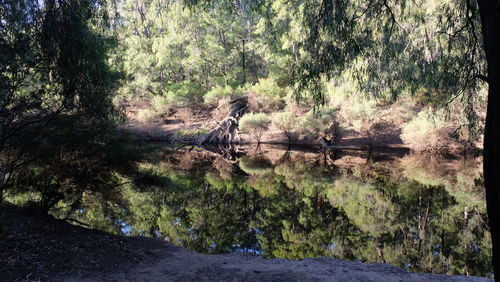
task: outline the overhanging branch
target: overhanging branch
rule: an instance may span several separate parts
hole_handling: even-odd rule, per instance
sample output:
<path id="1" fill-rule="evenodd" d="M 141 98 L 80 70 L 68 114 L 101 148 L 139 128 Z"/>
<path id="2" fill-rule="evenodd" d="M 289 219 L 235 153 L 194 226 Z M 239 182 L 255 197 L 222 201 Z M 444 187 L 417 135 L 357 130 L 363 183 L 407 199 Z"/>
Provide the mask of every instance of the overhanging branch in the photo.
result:
<path id="1" fill-rule="evenodd" d="M 478 74 L 474 76 L 476 77 L 475 78 L 481 79 L 482 80 L 487 83 L 490 83 L 490 79 L 486 76 L 485 75 Z"/>

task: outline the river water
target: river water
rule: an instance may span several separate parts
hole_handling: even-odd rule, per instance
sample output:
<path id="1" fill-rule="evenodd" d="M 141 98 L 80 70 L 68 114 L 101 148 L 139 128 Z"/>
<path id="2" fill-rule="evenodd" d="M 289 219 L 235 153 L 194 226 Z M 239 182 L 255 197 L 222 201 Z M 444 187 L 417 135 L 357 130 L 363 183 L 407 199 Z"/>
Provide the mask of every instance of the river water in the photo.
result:
<path id="1" fill-rule="evenodd" d="M 481 158 L 473 155 L 457 156 L 442 154 L 411 154 L 408 150 L 332 151 L 324 153 L 314 149 L 292 149 L 264 146 L 259 148 L 212 148 L 208 150 L 187 147 L 176 150 L 167 147 L 159 149 L 156 163 L 144 164 L 144 168 L 151 171 L 163 181 L 140 189 L 125 185 L 115 202 L 103 202 L 91 197 L 84 197 L 82 207 L 75 216 L 92 227 L 124 235 L 158 237 L 197 252 L 214 254 L 232 252 L 250 252 L 272 258 L 300 259 L 314 257 L 331 257 L 368 262 L 386 262 L 410 271 L 484 276 L 491 273 L 491 239 L 488 231 L 481 168 Z"/>

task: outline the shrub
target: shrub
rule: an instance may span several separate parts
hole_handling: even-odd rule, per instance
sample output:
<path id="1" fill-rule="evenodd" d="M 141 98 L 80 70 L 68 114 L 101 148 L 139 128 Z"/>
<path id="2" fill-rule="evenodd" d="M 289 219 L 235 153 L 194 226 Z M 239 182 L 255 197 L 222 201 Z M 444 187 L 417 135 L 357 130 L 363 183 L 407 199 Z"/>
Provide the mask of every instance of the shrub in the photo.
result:
<path id="1" fill-rule="evenodd" d="M 327 196 L 331 205 L 342 210 L 353 223 L 363 231 L 378 236 L 388 230 L 393 231 L 399 227 L 394 223 L 397 218 L 397 209 L 391 201 L 387 194 L 382 193 L 375 184 L 365 182 L 353 176 L 345 175 L 336 180 L 331 188 L 327 190 Z"/>
<path id="2" fill-rule="evenodd" d="M 267 112 L 274 110 L 279 110 L 283 108 L 285 104 L 285 99 L 287 92 L 285 88 L 280 87 L 274 79 L 271 78 L 267 79 L 259 79 L 259 82 L 249 89 L 249 105 L 252 110 L 261 110 Z"/>
<path id="3" fill-rule="evenodd" d="M 376 101 L 372 100 L 357 98 L 359 99 L 351 99 L 350 103 L 344 104 L 342 108 L 342 116 L 345 121 L 350 123 L 350 125 L 354 130 L 358 132 L 365 132 L 372 143 L 373 128 L 377 122 L 377 119 L 375 115 L 376 111 Z"/>
<path id="4" fill-rule="evenodd" d="M 252 157 L 248 156 L 245 156 L 239 159 L 240 168 L 248 174 L 253 175 L 259 175 L 266 174 L 273 171 L 273 166 L 269 159 L 266 158 L 261 156 L 256 156 Z"/>
<path id="5" fill-rule="evenodd" d="M 315 110 L 310 110 L 302 119 L 300 123 L 302 133 L 316 137 L 322 139 L 321 142 L 325 142 L 329 144 L 334 141 L 336 124 L 336 109 L 328 107 L 322 107 Z"/>
<path id="6" fill-rule="evenodd" d="M 175 106 L 192 107 L 198 105 L 202 102 L 203 98 L 204 89 L 199 84 L 187 81 L 182 81 L 184 82 L 169 85 L 165 89 L 166 99 L 171 105 Z"/>
<path id="7" fill-rule="evenodd" d="M 424 154 L 420 153 L 418 154 L 411 154 L 400 159 L 400 166 L 403 170 L 403 175 L 410 180 L 416 181 L 425 186 L 449 186 L 451 181 L 447 178 L 448 174 L 445 167 L 441 164 L 447 162 L 438 155 Z"/>
<path id="8" fill-rule="evenodd" d="M 174 136 L 178 138 L 191 137 L 197 137 L 205 134 L 209 132 L 208 131 L 207 129 L 179 129 L 181 130 L 177 130 L 174 134 Z"/>
<path id="9" fill-rule="evenodd" d="M 154 96 L 152 102 L 153 107 L 157 114 L 160 115 L 164 115 L 162 114 L 169 115 L 172 111 L 172 104 L 169 100 L 167 96 Z"/>
<path id="10" fill-rule="evenodd" d="M 251 134 L 257 141 L 259 144 L 263 134 L 268 129 L 271 122 L 270 118 L 266 114 L 262 113 L 250 113 L 245 115 L 240 119 L 239 124 L 239 128 L 245 133 Z"/>
<path id="11" fill-rule="evenodd" d="M 442 111 L 436 112 L 429 110 L 422 110 L 418 115 L 405 125 L 403 126 L 401 138 L 406 145 L 413 149 L 421 151 L 432 150 L 436 149 L 440 147 L 445 147 L 453 142 L 451 126 L 446 122 L 444 113 Z"/>
<path id="12" fill-rule="evenodd" d="M 273 120 L 273 124 L 279 129 L 283 132 L 284 135 L 288 138 L 288 142 L 292 141 L 291 140 L 292 133 L 297 125 L 297 120 L 294 114 L 290 112 L 281 112 L 276 115 Z"/>
<path id="13" fill-rule="evenodd" d="M 138 111 L 137 118 L 138 121 L 144 123 L 149 123 L 153 121 L 157 117 L 157 113 L 154 111 L 147 109 L 142 109 Z"/>
<path id="14" fill-rule="evenodd" d="M 231 100 L 237 98 L 241 97 L 245 95 L 246 91 L 245 87 L 232 88 L 232 87 L 228 85 L 224 87 L 220 86 L 215 87 L 204 95 L 204 102 L 209 105 L 213 106 L 217 106 L 219 101 L 225 99 Z"/>

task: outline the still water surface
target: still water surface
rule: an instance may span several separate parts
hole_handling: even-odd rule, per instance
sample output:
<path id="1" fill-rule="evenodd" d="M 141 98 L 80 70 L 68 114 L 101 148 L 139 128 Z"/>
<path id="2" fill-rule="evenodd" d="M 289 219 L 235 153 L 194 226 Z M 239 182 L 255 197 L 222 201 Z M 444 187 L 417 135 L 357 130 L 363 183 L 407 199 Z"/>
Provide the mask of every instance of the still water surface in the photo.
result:
<path id="1" fill-rule="evenodd" d="M 168 148 L 160 149 L 158 163 L 143 165 L 165 180 L 164 184 L 140 189 L 124 186 L 122 195 L 117 196 L 119 203 L 107 203 L 86 199 L 77 216 L 95 228 L 121 234 L 158 237 L 198 252 L 215 254 L 238 251 L 251 252 L 273 258 L 299 259 L 313 257 L 331 257 L 369 262 L 386 262 L 411 271 L 485 276 L 491 273 L 491 239 L 488 231 L 481 168 L 481 158 L 475 157 L 411 154 L 405 150 L 393 151 L 340 151 L 321 153 L 314 150 L 288 150 L 280 148 L 263 147 L 258 149 L 247 148 L 241 152 L 232 148 L 213 148 L 209 151 L 196 148 L 184 148 L 176 151 Z"/>

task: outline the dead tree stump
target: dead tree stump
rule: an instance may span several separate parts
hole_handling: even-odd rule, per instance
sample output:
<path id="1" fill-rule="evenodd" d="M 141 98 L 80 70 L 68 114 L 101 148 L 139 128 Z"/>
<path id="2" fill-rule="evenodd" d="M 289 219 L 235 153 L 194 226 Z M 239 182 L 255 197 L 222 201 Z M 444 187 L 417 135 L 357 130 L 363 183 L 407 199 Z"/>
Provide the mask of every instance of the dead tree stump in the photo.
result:
<path id="1" fill-rule="evenodd" d="M 198 139 L 197 145 L 208 144 L 231 144 L 237 138 L 239 138 L 238 122 L 245 112 L 247 108 L 247 98 L 239 98 L 231 101 L 230 104 L 231 108 L 227 116 L 213 129 Z"/>

